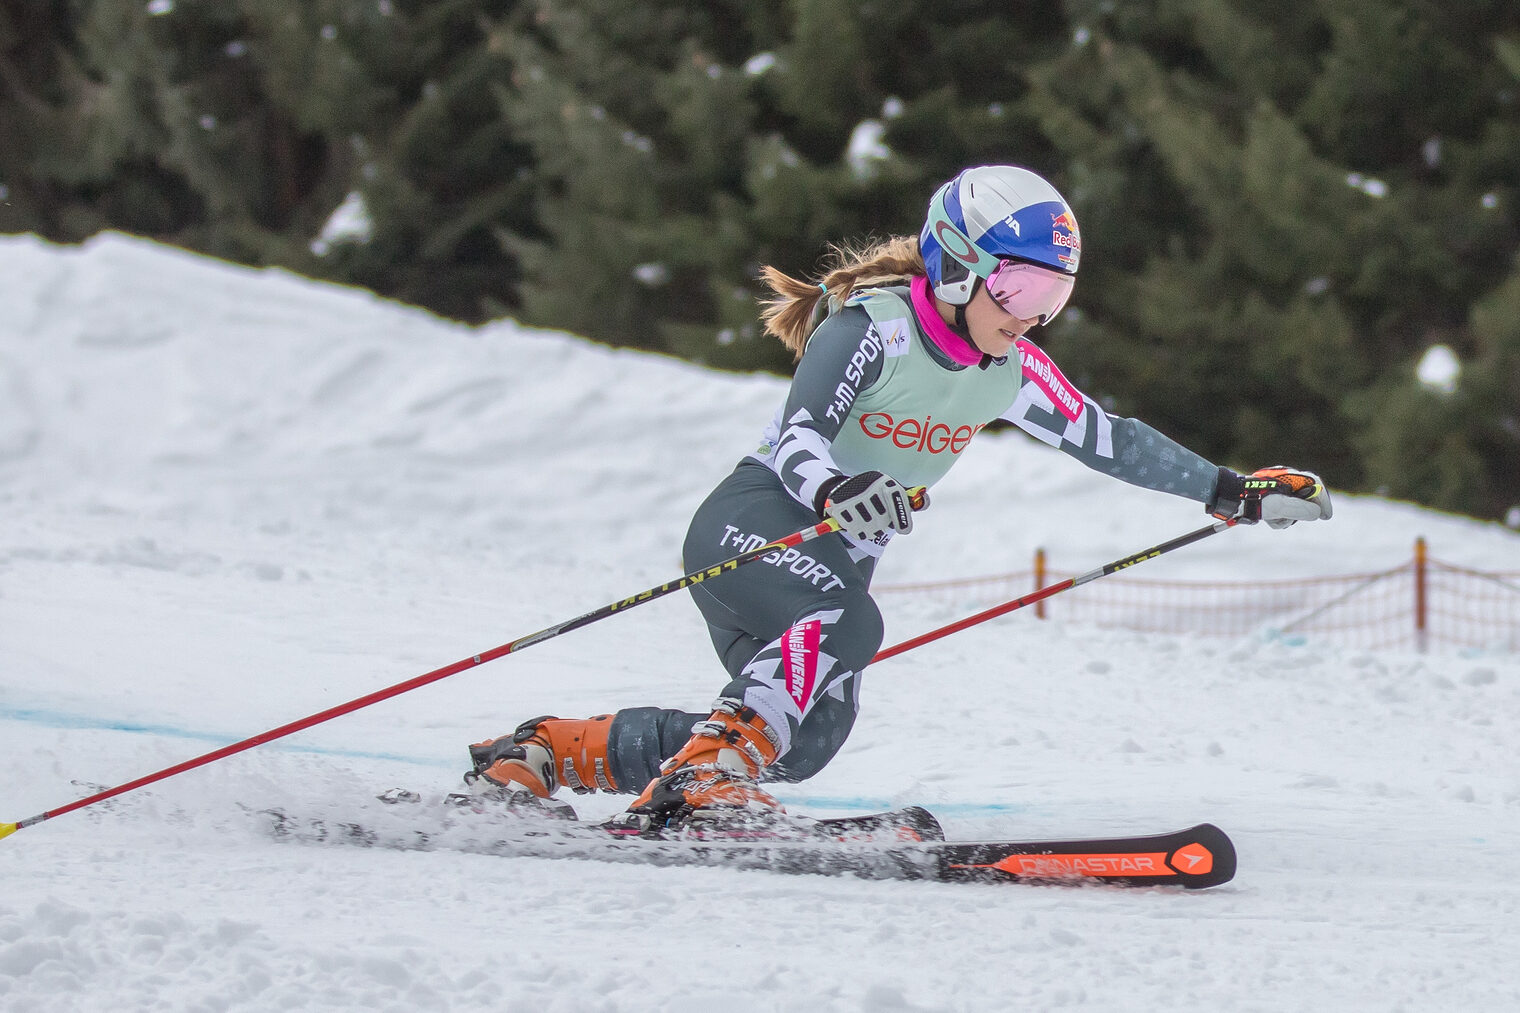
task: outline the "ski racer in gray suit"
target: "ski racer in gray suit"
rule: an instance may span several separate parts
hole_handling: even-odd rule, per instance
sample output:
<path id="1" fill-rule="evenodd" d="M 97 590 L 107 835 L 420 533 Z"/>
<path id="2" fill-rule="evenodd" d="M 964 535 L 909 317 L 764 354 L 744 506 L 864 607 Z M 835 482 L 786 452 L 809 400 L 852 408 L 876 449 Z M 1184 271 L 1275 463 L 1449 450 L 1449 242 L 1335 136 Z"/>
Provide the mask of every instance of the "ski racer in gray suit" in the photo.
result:
<path id="1" fill-rule="evenodd" d="M 800 356 L 789 393 L 758 444 L 697 508 L 684 543 L 684 566 L 697 570 L 833 516 L 842 532 L 782 550 L 690 589 L 730 679 L 709 714 L 642 706 L 580 721 L 545 717 L 524 722 L 515 732 L 471 746 L 474 780 L 547 799 L 564 783 L 575 791 L 641 792 L 621 821 L 634 828 L 781 809 L 761 782 L 802 780 L 818 772 L 840 750 L 855 720 L 863 672 L 883 641 L 883 619 L 868 590 L 875 564 L 895 534 L 911 531 L 914 505 L 909 490 L 941 479 L 990 421 L 1003 419 L 1094 469 L 1128 483 L 1202 502 L 1212 514 L 1279 526 L 1331 516 L 1330 495 L 1313 473 L 1273 467 L 1247 477 L 1217 466 L 1137 420 L 1112 416 L 1074 386 L 1026 332 L 1055 318 L 1072 292 L 1082 246 L 1076 220 L 1064 198 L 1041 176 L 1013 165 L 967 168 L 933 195 L 920 237 L 890 239 L 850 255 L 815 285 L 767 268 L 763 276 L 776 294 L 764 313 L 767 328 Z"/>

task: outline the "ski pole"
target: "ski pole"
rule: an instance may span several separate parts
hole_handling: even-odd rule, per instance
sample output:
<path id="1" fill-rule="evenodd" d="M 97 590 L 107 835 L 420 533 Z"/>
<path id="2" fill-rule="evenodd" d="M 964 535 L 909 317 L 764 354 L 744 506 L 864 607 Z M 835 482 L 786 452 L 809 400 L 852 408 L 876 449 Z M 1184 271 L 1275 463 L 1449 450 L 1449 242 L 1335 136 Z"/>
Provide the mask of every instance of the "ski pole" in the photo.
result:
<path id="1" fill-rule="evenodd" d="M 587 625 L 697 583 L 714 578 L 767 555 L 839 531 L 839 522 L 831 518 L 717 563 L 686 574 L 677 579 L 605 605 L 597 609 L 481 653 L 283 725 L 15 823 L 0 823 L 0 839 L 39 823 L 236 754 L 421 687 Z M 922 509 L 928 501 L 922 486 L 907 490 L 913 510 Z"/>
<path id="2" fill-rule="evenodd" d="M 1221 520 L 1137 553 L 1130 555 L 1078 576 L 1049 585 L 1034 592 L 926 633 L 878 652 L 872 660 L 874 664 L 959 631 L 1035 603 L 1072 588 L 1138 564 L 1235 526 L 1239 520 L 1233 518 Z"/>

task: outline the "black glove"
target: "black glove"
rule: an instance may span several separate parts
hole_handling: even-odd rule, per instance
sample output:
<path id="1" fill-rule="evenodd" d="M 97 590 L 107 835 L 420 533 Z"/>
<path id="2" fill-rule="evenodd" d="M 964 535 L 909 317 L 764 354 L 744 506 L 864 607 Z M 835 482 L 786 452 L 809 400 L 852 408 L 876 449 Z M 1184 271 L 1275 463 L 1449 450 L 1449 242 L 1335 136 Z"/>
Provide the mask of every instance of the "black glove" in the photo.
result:
<path id="1" fill-rule="evenodd" d="M 867 471 L 851 477 L 841 476 L 827 482 L 820 488 L 817 498 L 819 516 L 836 520 L 842 533 L 863 540 L 877 540 L 888 530 L 903 533 L 910 533 L 915 505 L 907 489 L 891 478 L 878 471 Z M 921 493 L 917 509 L 927 505 L 927 493 Z"/>
<path id="2" fill-rule="evenodd" d="M 1208 512 L 1222 519 L 1236 518 L 1240 523 L 1254 523 L 1265 520 L 1272 528 L 1285 528 L 1300 520 L 1330 519 L 1333 511 L 1329 493 L 1316 474 L 1273 465 L 1246 476 L 1221 467 L 1214 497 L 1206 506 Z"/>

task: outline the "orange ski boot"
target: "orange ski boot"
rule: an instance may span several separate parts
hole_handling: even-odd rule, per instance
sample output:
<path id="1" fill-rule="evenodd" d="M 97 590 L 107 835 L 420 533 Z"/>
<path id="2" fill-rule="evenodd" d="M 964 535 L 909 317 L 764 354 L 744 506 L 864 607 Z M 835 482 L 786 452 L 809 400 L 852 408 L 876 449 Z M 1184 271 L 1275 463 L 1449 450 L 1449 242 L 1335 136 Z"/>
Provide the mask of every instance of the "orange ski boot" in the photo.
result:
<path id="1" fill-rule="evenodd" d="M 621 830 L 646 832 L 672 829 L 695 823 L 747 826 L 767 824 L 786 813 L 780 802 L 757 785 L 760 774 L 777 758 L 778 740 L 763 718 L 737 700 L 724 698 L 717 700 L 709 720 L 696 724 L 686 745 L 662 765 L 661 772 L 623 814 L 615 817 L 608 825 Z"/>
<path id="2" fill-rule="evenodd" d="M 551 798 L 562 784 L 579 794 L 618 791 L 607 761 L 608 738 L 613 715 L 603 714 L 582 720 L 561 719 L 550 716 L 539 717 L 523 723 L 513 733 L 469 746 L 473 769 L 466 780 L 482 779 L 494 786 L 511 791 L 526 790 L 541 800 Z"/>

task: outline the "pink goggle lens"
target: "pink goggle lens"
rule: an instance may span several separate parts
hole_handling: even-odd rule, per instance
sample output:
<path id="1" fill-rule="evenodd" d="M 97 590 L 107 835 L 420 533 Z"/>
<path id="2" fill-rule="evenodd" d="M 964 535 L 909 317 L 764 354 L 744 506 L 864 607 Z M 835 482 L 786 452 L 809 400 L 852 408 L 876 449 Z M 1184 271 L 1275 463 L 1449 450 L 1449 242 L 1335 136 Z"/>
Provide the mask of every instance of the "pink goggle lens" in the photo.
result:
<path id="1" fill-rule="evenodd" d="M 1019 319 L 1038 319 L 1041 324 L 1050 322 L 1065 305 L 1074 287 L 1074 276 L 1027 263 L 1004 260 L 986 281 L 988 293 L 1006 312 Z"/>

